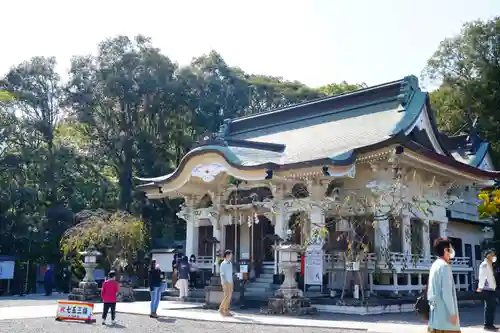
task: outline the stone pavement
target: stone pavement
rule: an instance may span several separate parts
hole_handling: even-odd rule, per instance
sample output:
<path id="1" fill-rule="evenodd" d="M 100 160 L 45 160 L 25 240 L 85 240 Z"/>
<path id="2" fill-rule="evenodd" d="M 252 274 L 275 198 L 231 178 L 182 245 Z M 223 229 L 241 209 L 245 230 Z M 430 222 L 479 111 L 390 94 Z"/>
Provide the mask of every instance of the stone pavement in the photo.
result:
<path id="1" fill-rule="evenodd" d="M 131 332 L 138 333 L 151 333 L 155 332 L 170 333 L 205 333 L 209 332 L 226 333 L 360 333 L 355 331 L 342 329 L 340 330 L 299 327 L 264 326 L 253 324 L 244 324 L 226 323 L 203 321 L 195 321 L 179 319 L 161 318 L 155 320 L 145 316 L 125 314 L 117 314 L 117 325 L 111 326 L 104 326 L 99 323 L 89 325 L 89 324 L 70 322 L 55 322 L 53 318 L 44 318 L 17 320 L 6 320 L 0 321 L 0 332 L 4 333 L 66 333 L 70 332 L 79 333 L 95 333 L 106 332 L 127 333 Z"/>
<path id="2" fill-rule="evenodd" d="M 318 317 L 302 318 L 275 316 L 266 316 L 257 314 L 253 311 L 247 310 L 236 311 L 234 318 L 225 318 L 220 316 L 217 311 L 203 310 L 199 309 L 202 304 L 166 301 L 162 301 L 158 312 L 160 316 L 185 320 L 204 321 L 219 323 L 223 326 L 237 324 L 266 325 L 291 327 L 337 329 L 344 332 L 348 330 L 353 331 L 385 333 L 399 332 L 411 333 L 426 332 L 426 326 L 414 313 L 400 314 L 387 314 L 368 316 L 359 316 L 331 314 L 322 314 Z M 55 299 L 10 299 L 0 298 L 0 321 L 9 320 L 16 320 L 32 318 L 53 318 L 56 312 Z M 462 333 L 473 333 L 482 332 L 482 309 L 477 307 L 464 309 L 461 311 Z M 136 302 L 134 303 L 118 303 L 117 312 L 138 315 L 149 315 L 149 302 Z M 102 309 L 102 304 L 96 304 L 96 312 L 100 313 Z M 44 302 L 40 305 L 32 305 L 35 301 Z M 500 313 L 497 317 L 500 323 Z"/>

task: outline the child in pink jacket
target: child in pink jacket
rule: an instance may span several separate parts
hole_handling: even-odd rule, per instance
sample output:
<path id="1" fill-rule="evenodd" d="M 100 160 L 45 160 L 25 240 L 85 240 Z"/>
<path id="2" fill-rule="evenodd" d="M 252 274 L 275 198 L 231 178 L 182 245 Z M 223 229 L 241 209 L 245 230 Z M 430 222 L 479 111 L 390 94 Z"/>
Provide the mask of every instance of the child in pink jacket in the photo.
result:
<path id="1" fill-rule="evenodd" d="M 117 299 L 117 295 L 119 291 L 120 287 L 119 283 L 115 280 L 116 274 L 114 271 L 110 271 L 108 275 L 108 279 L 103 283 L 101 291 L 101 297 L 104 304 L 103 307 L 102 320 L 103 320 L 102 324 L 106 326 L 106 318 L 109 310 L 111 310 L 111 314 L 112 324 L 115 324 L 116 307 Z"/>

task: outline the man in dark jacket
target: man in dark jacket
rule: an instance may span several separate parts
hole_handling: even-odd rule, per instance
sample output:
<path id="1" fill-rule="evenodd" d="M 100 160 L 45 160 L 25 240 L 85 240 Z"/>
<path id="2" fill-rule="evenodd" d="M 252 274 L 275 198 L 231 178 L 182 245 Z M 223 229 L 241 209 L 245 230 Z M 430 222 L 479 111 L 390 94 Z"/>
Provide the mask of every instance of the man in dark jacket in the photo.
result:
<path id="1" fill-rule="evenodd" d="M 52 270 L 50 266 L 47 266 L 44 276 L 44 283 L 45 295 L 47 296 L 51 296 L 53 287 L 53 277 Z"/>
<path id="2" fill-rule="evenodd" d="M 149 272 L 148 273 L 148 278 L 150 287 L 151 299 L 150 318 L 157 318 L 157 310 L 160 302 L 161 296 L 162 277 L 162 273 L 158 265 L 155 260 L 152 260 Z"/>
<path id="3" fill-rule="evenodd" d="M 178 265 L 179 289 L 180 300 L 186 300 L 188 296 L 189 285 L 188 280 L 189 280 L 190 268 L 190 264 L 189 264 L 187 256 L 183 256 Z"/>

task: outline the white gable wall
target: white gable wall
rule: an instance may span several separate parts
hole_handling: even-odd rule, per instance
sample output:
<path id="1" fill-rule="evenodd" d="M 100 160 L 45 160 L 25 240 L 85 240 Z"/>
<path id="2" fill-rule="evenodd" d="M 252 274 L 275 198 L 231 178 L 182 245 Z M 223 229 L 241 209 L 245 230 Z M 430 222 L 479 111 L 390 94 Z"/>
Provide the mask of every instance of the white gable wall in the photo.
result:
<path id="1" fill-rule="evenodd" d="M 447 233 L 447 237 L 460 238 L 462 242 L 462 256 L 466 257 L 465 248 L 466 244 L 470 244 L 472 249 L 472 255 L 471 262 L 473 266 L 474 272 L 477 273 L 478 267 L 482 260 L 476 260 L 475 251 L 475 245 L 481 245 L 485 237 L 485 236 L 482 230 L 483 226 L 478 224 L 457 222 L 450 220 L 448 223 Z"/>
<path id="2" fill-rule="evenodd" d="M 442 155 L 446 155 L 445 154 L 432 128 L 431 123 L 428 112 L 426 107 L 424 106 L 421 111 L 419 116 L 415 124 L 406 131 L 405 135 L 409 135 L 415 127 L 420 130 L 425 130 L 434 149 L 438 153 Z"/>

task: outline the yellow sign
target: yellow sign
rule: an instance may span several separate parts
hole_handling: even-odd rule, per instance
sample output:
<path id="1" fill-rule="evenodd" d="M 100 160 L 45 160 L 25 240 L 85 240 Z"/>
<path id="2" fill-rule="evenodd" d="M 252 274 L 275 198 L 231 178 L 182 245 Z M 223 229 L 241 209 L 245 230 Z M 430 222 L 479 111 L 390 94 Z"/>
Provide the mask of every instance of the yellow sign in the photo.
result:
<path id="1" fill-rule="evenodd" d="M 95 323 L 96 319 L 92 319 L 92 316 L 94 308 L 94 304 L 92 303 L 76 301 L 58 301 L 57 306 L 56 321 L 83 321 L 87 323 Z"/>

